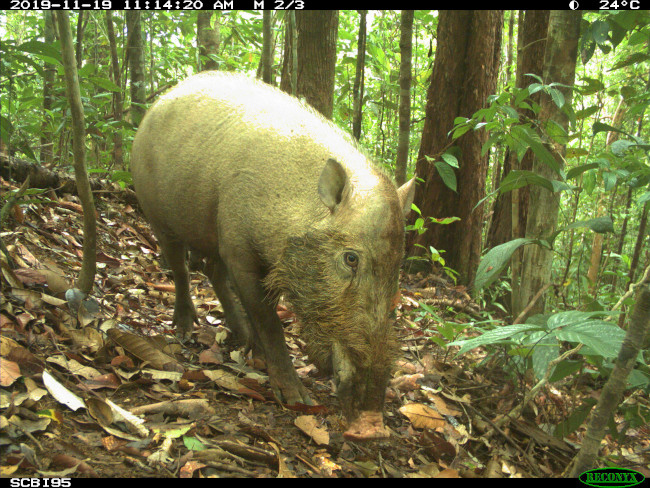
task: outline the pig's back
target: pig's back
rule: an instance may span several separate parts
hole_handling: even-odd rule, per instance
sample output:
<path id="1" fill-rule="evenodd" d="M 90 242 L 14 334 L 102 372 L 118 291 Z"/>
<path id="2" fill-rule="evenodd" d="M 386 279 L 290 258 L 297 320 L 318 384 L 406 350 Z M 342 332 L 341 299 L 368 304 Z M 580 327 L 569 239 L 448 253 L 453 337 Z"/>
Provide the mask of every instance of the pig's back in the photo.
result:
<path id="1" fill-rule="evenodd" d="M 215 72 L 207 72 L 189 78 L 160 98 L 143 119 L 133 144 L 132 171 L 137 193 L 145 213 L 155 227 L 181 237 L 191 246 L 208 254 L 216 248 L 219 237 L 251 243 L 273 261 L 289 236 L 303 234 L 307 227 L 326 217 L 329 211 L 319 199 L 317 188 L 319 176 L 327 160 L 332 157 L 342 164 L 357 187 L 371 187 L 383 181 L 348 136 L 312 109 L 277 89 L 240 75 Z"/>

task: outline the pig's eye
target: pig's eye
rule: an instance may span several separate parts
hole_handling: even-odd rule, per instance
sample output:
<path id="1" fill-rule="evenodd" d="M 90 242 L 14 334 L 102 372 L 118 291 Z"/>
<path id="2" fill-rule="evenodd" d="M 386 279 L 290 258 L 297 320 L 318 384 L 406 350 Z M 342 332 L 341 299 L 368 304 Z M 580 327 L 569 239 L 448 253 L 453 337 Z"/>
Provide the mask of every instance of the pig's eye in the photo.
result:
<path id="1" fill-rule="evenodd" d="M 358 265 L 359 259 L 358 255 L 356 253 L 350 252 L 346 252 L 344 255 L 344 260 L 345 264 L 351 268 L 356 269 Z"/>

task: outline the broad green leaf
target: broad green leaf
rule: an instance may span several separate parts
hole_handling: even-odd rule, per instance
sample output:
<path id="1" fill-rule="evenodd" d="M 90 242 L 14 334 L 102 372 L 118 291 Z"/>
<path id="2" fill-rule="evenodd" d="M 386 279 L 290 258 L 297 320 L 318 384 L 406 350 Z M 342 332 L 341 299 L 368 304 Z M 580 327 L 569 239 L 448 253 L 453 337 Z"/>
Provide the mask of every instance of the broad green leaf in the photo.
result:
<path id="1" fill-rule="evenodd" d="M 512 170 L 504 177 L 498 190 L 500 194 L 529 185 L 535 184 L 543 187 L 552 192 L 554 191 L 552 182 L 548 179 L 532 171 L 526 170 Z"/>
<path id="2" fill-rule="evenodd" d="M 576 177 L 586 171 L 597 168 L 600 166 L 598 163 L 589 163 L 577 166 L 567 171 L 566 179 L 568 180 Z"/>
<path id="3" fill-rule="evenodd" d="M 625 59 L 620 61 L 616 63 L 608 70 L 609 72 L 634 64 L 639 64 L 650 59 L 650 57 L 647 53 L 638 52 L 632 54 Z M 646 39 L 647 42 L 647 36 Z"/>
<path id="4" fill-rule="evenodd" d="M 552 154 L 547 150 L 534 132 L 528 128 L 524 127 L 520 127 L 524 130 L 519 131 L 518 135 L 523 141 L 527 143 L 537 158 L 539 160 L 551 168 L 560 176 L 560 168 L 559 164 Z"/>
<path id="5" fill-rule="evenodd" d="M 593 94 L 598 92 L 604 90 L 605 88 L 604 84 L 599 80 L 592 78 L 587 77 L 583 77 L 582 80 L 588 84 L 579 86 L 579 89 L 582 94 L 587 95 Z M 592 50 L 596 47 L 592 44 Z"/>
<path id="6" fill-rule="evenodd" d="M 562 108 L 564 106 L 565 102 L 565 98 L 563 94 L 558 90 L 553 88 L 551 88 L 547 91 L 558 108 Z"/>
<path id="7" fill-rule="evenodd" d="M 479 264 L 474 282 L 474 290 L 477 291 L 484 287 L 489 285 L 496 280 L 499 275 L 507 266 L 513 253 L 521 246 L 532 243 L 539 243 L 539 241 L 534 239 L 518 238 L 500 245 L 496 246 L 486 253 L 481 260 Z"/>
<path id="8" fill-rule="evenodd" d="M 454 217 L 439 218 L 429 217 L 430 221 L 437 224 L 443 225 L 447 225 L 457 221 L 461 221 L 460 217 L 452 216 Z"/>
<path id="9" fill-rule="evenodd" d="M 566 360 L 559 362 L 554 371 L 549 378 L 549 381 L 553 382 L 558 381 L 580 370 L 584 366 L 584 362 L 579 360 Z"/>
<path id="10" fill-rule="evenodd" d="M 533 369 L 537 378 L 540 379 L 544 376 L 550 362 L 558 357 L 559 353 L 559 344 L 556 337 L 553 335 L 546 335 L 537 342 L 535 343 L 532 355 L 532 359 Z"/>
<path id="11" fill-rule="evenodd" d="M 441 157 L 446 163 L 453 167 L 458 169 L 459 165 L 458 161 L 456 157 L 449 153 L 442 153 Z"/>
<path id="12" fill-rule="evenodd" d="M 33 40 L 23 43 L 15 49 L 33 54 L 43 59 L 47 57 L 49 63 L 53 58 L 60 66 L 62 63 L 61 50 L 57 47 L 58 43 L 54 44 L 54 45 L 39 41 Z"/>
<path id="13" fill-rule="evenodd" d="M 597 121 L 593 124 L 592 128 L 592 132 L 595 136 L 598 132 L 615 132 L 623 134 L 629 136 L 626 132 L 616 128 L 608 124 L 603 123 L 599 121 Z"/>
<path id="14" fill-rule="evenodd" d="M 617 177 L 616 173 L 610 172 L 605 172 L 603 173 L 604 187 L 605 191 L 608 192 L 612 190 L 615 186 L 617 181 Z"/>
<path id="15" fill-rule="evenodd" d="M 576 118 L 579 120 L 590 116 L 597 112 L 601 108 L 597 105 L 594 105 L 581 110 L 576 111 Z"/>
<path id="16" fill-rule="evenodd" d="M 553 233 L 549 239 L 552 244 L 555 239 L 561 232 L 575 228 L 587 227 L 597 233 L 603 233 L 614 232 L 613 223 L 610 216 L 605 216 L 583 221 L 577 221 L 562 228 Z"/>
<path id="17" fill-rule="evenodd" d="M 590 348 L 596 353 L 604 357 L 612 359 L 616 358 L 625 335 L 625 331 L 612 323 L 601 320 L 589 320 L 562 328 L 555 329 L 555 334 L 559 340 L 577 343 L 581 343 Z"/>
<path id="18" fill-rule="evenodd" d="M 205 449 L 205 445 L 194 436 L 183 436 L 183 442 L 186 448 L 191 451 L 201 451 Z"/>
<path id="19" fill-rule="evenodd" d="M 121 89 L 114 82 L 110 80 L 105 78 L 95 77 L 89 77 L 90 81 L 104 89 L 110 91 L 115 92 L 119 92 Z"/>
<path id="20" fill-rule="evenodd" d="M 597 44 L 602 45 L 607 41 L 610 27 L 608 21 L 598 20 L 592 24 L 590 29 L 592 38 Z"/>
<path id="21" fill-rule="evenodd" d="M 618 140 L 611 144 L 610 148 L 611 148 L 613 154 L 619 157 L 623 157 L 628 149 L 633 146 L 635 146 L 635 144 L 629 141 L 625 140 Z"/>
<path id="22" fill-rule="evenodd" d="M 498 343 L 510 338 L 517 334 L 525 331 L 540 330 L 539 325 L 529 324 L 515 324 L 510 326 L 498 327 L 484 333 L 480 336 L 472 339 L 455 341 L 448 344 L 448 347 L 453 346 L 461 346 L 458 355 L 480 346 Z"/>
<path id="23" fill-rule="evenodd" d="M 595 317 L 612 314 L 612 312 L 594 311 L 587 312 L 571 310 L 572 311 L 567 311 L 556 313 L 550 316 L 547 321 L 547 326 L 549 330 L 554 329 L 559 327 L 563 327 L 580 323 L 590 320 Z"/>
<path id="24" fill-rule="evenodd" d="M 553 433 L 555 437 L 562 439 L 574 432 L 583 425 L 593 407 L 597 402 L 595 399 L 586 397 L 583 404 L 579 406 L 572 412 L 568 418 L 557 425 Z"/>
<path id="25" fill-rule="evenodd" d="M 452 167 L 447 163 L 443 161 L 438 161 L 434 163 L 434 164 L 440 176 L 447 187 L 456 193 L 457 187 L 457 182 L 455 173 Z"/>

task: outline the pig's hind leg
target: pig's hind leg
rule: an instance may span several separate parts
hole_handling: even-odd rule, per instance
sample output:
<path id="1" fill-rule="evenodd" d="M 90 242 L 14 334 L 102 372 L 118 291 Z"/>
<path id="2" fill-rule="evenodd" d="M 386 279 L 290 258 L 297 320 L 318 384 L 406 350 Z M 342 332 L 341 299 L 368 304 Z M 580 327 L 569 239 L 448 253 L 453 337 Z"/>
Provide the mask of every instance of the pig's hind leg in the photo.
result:
<path id="1" fill-rule="evenodd" d="M 190 294 L 190 280 L 186 257 L 186 248 L 184 244 L 177 240 L 169 237 L 161 232 L 155 232 L 157 238 L 166 260 L 172 271 L 175 285 L 175 303 L 173 319 L 173 325 L 175 326 L 177 336 L 182 340 L 188 339 L 192 330 L 193 323 L 198 321 L 196 312 Z"/>

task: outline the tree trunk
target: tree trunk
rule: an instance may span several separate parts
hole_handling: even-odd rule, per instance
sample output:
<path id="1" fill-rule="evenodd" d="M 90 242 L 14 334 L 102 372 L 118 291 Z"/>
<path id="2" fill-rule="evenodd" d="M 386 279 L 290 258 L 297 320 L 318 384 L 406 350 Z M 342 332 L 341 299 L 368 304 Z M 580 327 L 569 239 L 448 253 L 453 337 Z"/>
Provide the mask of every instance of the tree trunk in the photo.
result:
<path id="1" fill-rule="evenodd" d="M 52 109 L 53 101 L 54 82 L 56 75 L 56 68 L 52 64 L 44 62 L 43 97 L 43 120 L 41 128 L 41 136 L 40 141 L 41 147 L 39 160 L 41 165 L 50 166 L 53 161 L 53 134 L 50 126 L 51 122 L 51 117 L 49 113 Z M 45 43 L 49 45 L 53 44 L 55 40 L 53 14 L 51 10 L 45 10 L 43 15 L 44 21 L 44 35 Z"/>
<path id="2" fill-rule="evenodd" d="M 333 111 L 333 97 L 336 56 L 336 43 L 338 28 L 338 11 L 323 10 L 319 11 L 295 11 L 297 38 L 297 67 L 287 59 L 287 54 L 294 48 L 286 45 L 292 43 L 285 39 L 285 58 L 282 77 L 281 89 L 288 92 L 291 85 L 288 80 L 291 71 L 297 69 L 297 77 L 296 96 L 304 97 L 308 103 L 327 118 L 331 120 Z M 289 30 L 287 29 L 287 39 Z"/>
<path id="3" fill-rule="evenodd" d="M 134 10 L 126 10 L 126 17 L 128 36 L 127 47 L 130 78 L 130 85 L 131 105 L 130 114 L 133 125 L 137 127 L 143 118 L 145 111 L 144 105 L 146 101 L 146 94 L 144 70 L 144 53 L 142 37 L 140 11 Z"/>
<path id="4" fill-rule="evenodd" d="M 364 77 L 365 61 L 366 39 L 366 22 L 367 10 L 359 10 L 360 22 L 358 39 L 356 69 L 353 90 L 353 136 L 360 141 L 361 133 L 361 129 L 363 105 Z"/>
<path id="5" fill-rule="evenodd" d="M 121 122 L 123 118 L 123 114 L 121 82 L 121 75 L 113 22 L 112 11 L 106 10 L 106 17 L 107 31 L 110 49 L 113 82 L 121 89 L 113 93 L 113 117 L 116 122 Z M 120 168 L 124 168 L 122 145 L 122 132 L 120 128 L 116 128 L 113 135 L 113 160 L 115 165 Z"/>
<path id="6" fill-rule="evenodd" d="M 262 61 L 262 80 L 268 84 L 272 84 L 273 39 L 272 34 L 272 12 L 269 10 L 263 10 L 263 38 Z"/>
<path id="7" fill-rule="evenodd" d="M 441 217 L 458 216 L 462 220 L 449 225 L 430 225 L 426 233 L 417 236 L 412 234 L 406 240 L 409 255 L 419 254 L 417 244 L 444 250 L 448 265 L 459 272 L 461 283 L 469 284 L 473 280 L 480 258 L 483 205 L 473 208 L 484 195 L 488 158 L 481 155 L 481 147 L 487 139 L 486 131 L 470 131 L 453 143 L 459 151 L 458 192 L 450 191 L 438 175 L 434 165 L 428 162 L 425 156 L 432 156 L 436 161 L 452 142 L 447 134 L 458 116 L 470 117 L 485 104 L 486 97 L 495 91 L 497 78 L 503 15 L 502 11 L 440 11 L 437 34 L 437 48 L 431 80 L 427 95 L 426 116 L 415 172 L 426 181 L 416 188 L 415 202 L 424 217 Z M 410 223 L 414 222 L 416 216 L 411 216 Z"/>
<path id="8" fill-rule="evenodd" d="M 642 286 L 636 298 L 635 308 L 613 370 L 601 392 L 596 406 L 590 415 L 581 449 L 573 462 L 569 477 L 577 477 L 583 472 L 592 468 L 598 455 L 602 440 L 607 432 L 607 427 L 621 400 L 626 387 L 629 375 L 635 366 L 638 355 L 644 343 L 650 336 L 650 289 L 646 286 Z"/>
<path id="9" fill-rule="evenodd" d="M 523 88 L 536 81 L 526 74 L 535 74 L 541 77 L 543 73 L 543 64 L 548 26 L 549 10 L 533 11 L 519 11 L 517 49 L 517 68 L 515 84 L 517 88 Z M 492 248 L 516 238 L 524 237 L 528 208 L 528 186 L 498 195 L 493 210 L 493 215 L 487 235 L 486 248 Z M 502 180 L 511 170 L 531 170 L 533 155 L 529 150 L 519 162 L 515 153 L 506 150 L 501 176 Z M 511 261 L 511 278 L 513 284 L 519 282 L 522 253 L 521 249 L 515 252 Z M 535 114 L 528 110 L 518 110 L 522 117 L 534 118 Z M 531 97 L 536 103 L 540 104 L 540 94 L 536 93 Z M 510 309 L 512 309 L 512 301 L 510 301 Z"/>
<path id="10" fill-rule="evenodd" d="M 78 16 L 76 31 L 75 55 L 76 61 L 76 65 L 77 69 L 81 68 L 82 59 L 83 55 L 83 37 L 85 26 L 85 12 L 82 10 L 80 10 Z"/>
<path id="11" fill-rule="evenodd" d="M 551 11 L 544 61 L 544 84 L 555 82 L 570 86 L 574 84 L 581 13 L 573 11 Z M 521 282 L 518 288 L 513 282 L 513 315 L 517 316 L 524 310 L 538 291 L 551 282 L 551 271 L 554 252 L 538 245 L 524 246 L 521 273 Z M 526 231 L 526 238 L 547 238 L 556 230 L 559 206 L 559 193 L 552 193 L 537 184 L 529 187 L 530 203 Z M 543 126 L 552 122 L 567 130 L 568 126 L 568 118 L 557 106 L 548 95 L 542 95 L 539 119 Z M 566 145 L 565 141 L 548 143 L 548 148 L 555 157 L 558 165 L 562 168 Z M 533 163 L 533 171 L 548 179 L 556 179 L 555 171 L 542 161 L 535 159 Z M 543 295 L 528 312 L 527 316 L 542 313 L 545 307 L 545 299 Z M 571 89 L 560 87 L 568 106 L 571 102 Z"/>
<path id="12" fill-rule="evenodd" d="M 93 286 L 96 267 L 96 233 L 95 210 L 93 198 L 88 179 L 85 160 L 85 141 L 86 137 L 84 116 L 73 49 L 72 37 L 68 14 L 64 9 L 56 12 L 59 29 L 66 84 L 66 91 L 71 112 L 73 131 L 73 143 L 75 175 L 77 182 L 77 188 L 83 211 L 84 230 L 82 267 L 77 282 L 77 287 L 86 294 L 90 293 Z"/>
<path id="13" fill-rule="evenodd" d="M 395 177 L 398 186 L 403 185 L 406 181 L 410 139 L 411 95 L 412 69 L 411 65 L 412 57 L 412 41 L 414 10 L 404 10 L 401 12 L 400 59 L 400 87 L 399 110 L 399 130 Z"/>
<path id="14" fill-rule="evenodd" d="M 218 69 L 218 63 L 213 57 L 218 56 L 220 42 L 219 35 L 219 14 L 217 11 L 214 29 L 211 25 L 211 20 L 213 11 L 207 10 L 199 10 L 197 20 L 197 40 L 199 51 L 199 71 L 215 70 Z"/>

